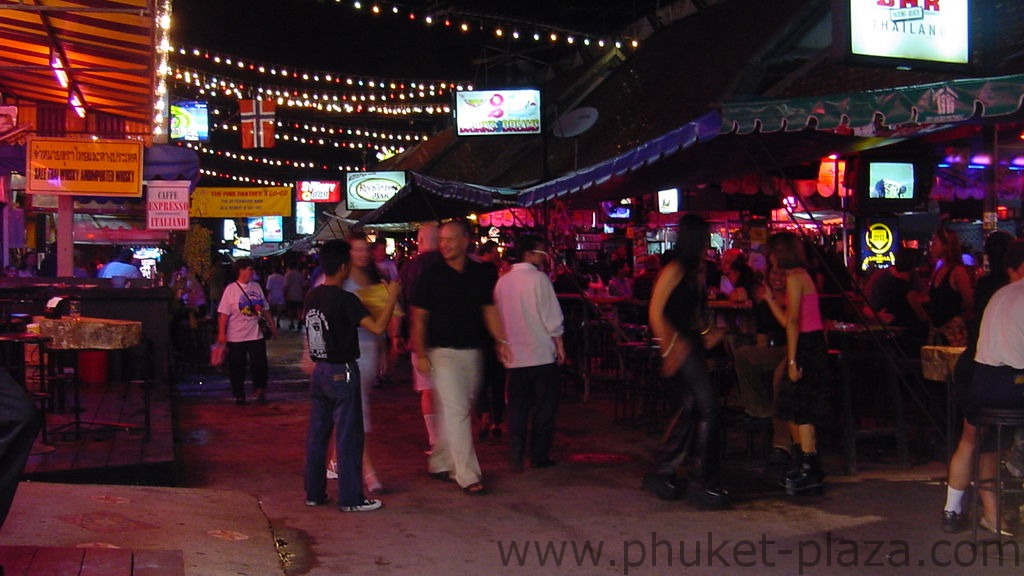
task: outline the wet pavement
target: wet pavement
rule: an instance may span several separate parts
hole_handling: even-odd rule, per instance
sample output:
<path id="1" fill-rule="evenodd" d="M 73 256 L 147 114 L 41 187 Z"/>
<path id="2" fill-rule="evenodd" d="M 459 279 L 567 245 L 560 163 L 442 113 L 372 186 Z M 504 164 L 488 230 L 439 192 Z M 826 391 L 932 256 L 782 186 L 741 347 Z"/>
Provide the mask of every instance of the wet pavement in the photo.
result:
<path id="1" fill-rule="evenodd" d="M 889 449 L 864 450 L 858 476 L 841 476 L 838 444 L 823 440 L 829 477 L 822 497 L 789 498 L 775 485 L 780 471 L 745 453 L 742 442 L 730 442 L 724 471 L 735 502 L 727 511 L 700 511 L 684 501 L 662 502 L 640 488 L 640 479 L 657 439 L 642 430 L 613 422 L 609 392 L 597 390 L 590 402 L 564 402 L 553 454 L 557 466 L 514 473 L 505 466 L 506 448 L 499 438 L 477 444 L 490 495 L 467 497 L 455 485 L 434 480 L 426 474 L 426 438 L 417 398 L 408 382 L 405 363 L 392 383 L 373 390 L 373 429 L 367 443 L 387 491 L 382 511 L 344 514 L 332 506 L 305 507 L 302 485 L 303 447 L 308 407 L 299 333 L 287 332 L 271 344 L 272 374 L 268 405 L 235 406 L 224 375 L 211 372 L 186 377 L 176 388 L 176 431 L 182 488 L 23 483 L 0 537 L 0 545 L 105 546 L 183 549 L 186 575 L 410 574 L 427 575 L 540 574 L 852 574 L 1019 573 L 1011 556 L 1000 570 L 993 550 L 970 546 L 970 532 L 950 536 L 939 529 L 939 516 L 945 495 L 943 463 L 931 460 L 900 471 Z"/>

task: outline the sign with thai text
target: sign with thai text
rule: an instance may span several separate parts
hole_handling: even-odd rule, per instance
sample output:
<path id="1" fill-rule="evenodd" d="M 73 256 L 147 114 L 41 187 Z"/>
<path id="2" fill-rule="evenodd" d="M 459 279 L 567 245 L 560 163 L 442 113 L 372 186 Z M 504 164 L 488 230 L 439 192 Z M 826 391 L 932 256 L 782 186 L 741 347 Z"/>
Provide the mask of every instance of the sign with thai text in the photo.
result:
<path id="1" fill-rule="evenodd" d="M 142 197 L 143 142 L 139 141 L 121 140 L 93 140 L 33 137 L 28 139 L 26 177 L 26 192 L 32 194 L 85 195 L 96 196 Z"/>
<path id="2" fill-rule="evenodd" d="M 198 187 L 193 191 L 190 212 L 190 217 L 234 218 L 270 215 L 279 215 L 288 217 L 292 216 L 292 187 L 285 187 L 269 186 L 265 187 Z"/>
<path id="3" fill-rule="evenodd" d="M 189 193 L 190 181 L 161 181 L 148 181 L 146 188 L 146 206 L 147 229 L 154 230 L 187 230 L 189 226 L 189 210 L 190 206 Z"/>

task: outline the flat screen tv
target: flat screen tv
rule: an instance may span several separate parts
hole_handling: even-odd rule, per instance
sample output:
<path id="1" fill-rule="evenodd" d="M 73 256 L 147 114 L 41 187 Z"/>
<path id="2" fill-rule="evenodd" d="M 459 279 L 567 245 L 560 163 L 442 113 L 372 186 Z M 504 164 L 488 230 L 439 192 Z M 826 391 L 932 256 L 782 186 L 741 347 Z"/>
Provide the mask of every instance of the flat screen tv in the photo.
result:
<path id="1" fill-rule="evenodd" d="M 181 101 L 170 106 L 170 136 L 172 140 L 199 141 L 207 141 L 209 136 L 209 122 L 207 101 Z"/>
<path id="2" fill-rule="evenodd" d="M 856 195 L 856 209 L 862 213 L 883 214 L 891 214 L 923 210 L 926 205 L 934 176 L 930 161 L 918 159 L 884 158 L 861 158 L 856 163 L 854 172 Z"/>

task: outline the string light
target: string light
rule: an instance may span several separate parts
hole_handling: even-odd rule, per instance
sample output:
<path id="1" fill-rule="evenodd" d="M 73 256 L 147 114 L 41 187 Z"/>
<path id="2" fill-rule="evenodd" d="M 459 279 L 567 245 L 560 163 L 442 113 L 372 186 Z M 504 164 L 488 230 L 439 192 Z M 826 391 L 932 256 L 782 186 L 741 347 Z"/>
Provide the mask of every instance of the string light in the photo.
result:
<path id="1" fill-rule="evenodd" d="M 538 30 L 532 37 L 536 42 L 546 37 L 554 44 L 563 42 L 567 45 L 575 45 L 578 38 L 591 38 L 597 35 L 550 24 L 482 13 L 454 8 L 446 8 L 440 11 L 444 18 L 443 23 L 445 27 L 452 27 L 452 19 L 460 20 L 458 30 L 463 33 L 469 33 L 474 27 L 486 32 L 492 32 L 497 38 L 505 37 L 505 30 L 519 26 Z M 401 2 L 391 2 L 382 4 L 374 4 L 370 11 L 375 16 L 387 11 L 394 15 L 406 14 L 409 21 L 417 21 L 414 8 Z M 611 45 L 621 49 L 624 40 L 633 48 L 639 48 L 639 40 L 634 38 L 625 38 L 618 41 L 603 39 L 596 44 L 601 48 Z M 422 19 L 425 24 L 429 26 L 435 23 L 435 15 L 426 15 Z M 357 0 L 352 2 L 352 7 L 358 12 L 362 11 L 363 4 Z M 512 38 L 518 40 L 521 36 L 514 31 Z M 590 47 L 592 43 L 584 40 L 583 45 Z"/>
<path id="2" fill-rule="evenodd" d="M 341 172 L 352 171 L 357 167 L 350 165 L 329 165 L 308 161 L 296 161 L 285 159 L 262 157 L 244 153 L 240 153 L 228 150 L 221 150 L 215 149 L 201 143 L 187 142 L 180 144 L 201 154 L 218 157 L 276 168 L 283 168 L 309 170 L 317 170 L 329 172 L 337 171 Z"/>

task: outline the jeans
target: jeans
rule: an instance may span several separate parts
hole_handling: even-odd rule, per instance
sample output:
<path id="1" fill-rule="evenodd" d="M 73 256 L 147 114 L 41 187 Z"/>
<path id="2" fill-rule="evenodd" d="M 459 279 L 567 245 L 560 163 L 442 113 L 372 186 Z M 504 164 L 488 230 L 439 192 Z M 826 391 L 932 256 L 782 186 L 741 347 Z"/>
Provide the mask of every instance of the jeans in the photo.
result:
<path id="1" fill-rule="evenodd" d="M 543 463 L 551 458 L 549 454 L 555 431 L 555 420 L 561 392 L 560 372 L 558 366 L 553 364 L 508 369 L 509 433 L 510 461 L 515 466 L 519 466 L 526 448 L 527 430 L 531 407 L 534 409 L 532 427 L 530 431 L 530 462 L 535 465 Z"/>
<path id="2" fill-rule="evenodd" d="M 429 471 L 433 473 L 446 471 L 453 472 L 455 480 L 462 488 L 480 481 L 482 474 L 473 441 L 470 413 L 476 393 L 480 386 L 483 370 L 483 355 L 480 349 L 431 348 L 428 353 L 432 368 L 436 410 L 440 425 L 440 433 L 429 462 Z"/>
<path id="3" fill-rule="evenodd" d="M 307 500 L 320 501 L 326 496 L 326 470 L 327 450 L 333 428 L 336 450 L 335 456 L 338 466 L 338 506 L 355 506 L 363 503 L 362 482 L 362 456 L 364 441 L 362 418 L 359 368 L 356 362 L 341 364 L 316 362 L 311 379 L 311 410 L 306 446 L 306 462 L 304 480 Z"/>
<path id="4" fill-rule="evenodd" d="M 25 465 L 41 423 L 39 415 L 32 401 L 22 388 L 14 381 L 6 371 L 0 368 L 0 525 L 1 527 L 9 512 Z"/>
<path id="5" fill-rule="evenodd" d="M 233 394 L 236 399 L 245 399 L 244 385 L 247 366 L 247 360 L 251 367 L 253 387 L 256 391 L 265 391 L 268 377 L 268 363 L 265 339 L 227 343 L 228 355 L 229 376 Z"/>
<path id="6" fill-rule="evenodd" d="M 694 350 L 689 356 L 677 374 L 672 377 L 670 392 L 675 409 L 656 454 L 657 473 L 674 476 L 677 468 L 683 464 L 692 449 L 699 460 L 697 479 L 708 489 L 720 488 L 720 395 L 717 384 L 708 377 L 702 352 Z"/>

